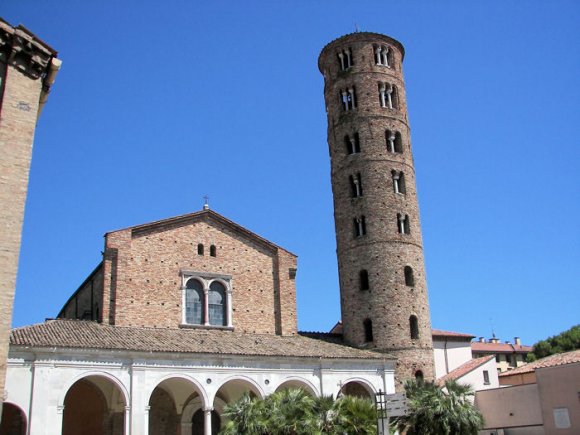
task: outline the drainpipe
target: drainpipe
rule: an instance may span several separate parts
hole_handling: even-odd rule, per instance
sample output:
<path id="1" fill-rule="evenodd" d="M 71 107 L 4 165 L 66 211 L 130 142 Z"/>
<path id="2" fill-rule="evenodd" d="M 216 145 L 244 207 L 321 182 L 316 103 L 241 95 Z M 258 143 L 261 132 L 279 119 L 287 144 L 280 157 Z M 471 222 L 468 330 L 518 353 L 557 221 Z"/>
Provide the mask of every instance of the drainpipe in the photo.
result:
<path id="1" fill-rule="evenodd" d="M 31 372 L 30 393 L 29 402 L 28 417 L 26 435 L 30 435 L 31 431 L 32 416 L 33 402 L 34 393 L 35 375 L 35 363 L 36 357 L 31 363 Z"/>

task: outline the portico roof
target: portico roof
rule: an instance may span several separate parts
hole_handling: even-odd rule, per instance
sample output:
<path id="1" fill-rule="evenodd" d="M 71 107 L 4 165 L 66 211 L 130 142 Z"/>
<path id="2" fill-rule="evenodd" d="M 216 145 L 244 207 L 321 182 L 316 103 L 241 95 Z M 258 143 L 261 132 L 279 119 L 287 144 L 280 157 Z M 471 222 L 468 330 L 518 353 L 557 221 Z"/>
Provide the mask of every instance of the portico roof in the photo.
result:
<path id="1" fill-rule="evenodd" d="M 309 358 L 387 360 L 388 356 L 380 353 L 354 348 L 323 337 L 315 338 L 300 335 L 284 336 L 269 334 L 238 333 L 233 331 L 210 329 L 169 329 L 138 327 L 125 327 L 113 326 L 90 321 L 58 319 L 38 324 L 13 329 L 10 338 L 10 347 L 63 348 L 71 348 L 157 352 L 164 352 L 250 356 L 271 356 Z"/>

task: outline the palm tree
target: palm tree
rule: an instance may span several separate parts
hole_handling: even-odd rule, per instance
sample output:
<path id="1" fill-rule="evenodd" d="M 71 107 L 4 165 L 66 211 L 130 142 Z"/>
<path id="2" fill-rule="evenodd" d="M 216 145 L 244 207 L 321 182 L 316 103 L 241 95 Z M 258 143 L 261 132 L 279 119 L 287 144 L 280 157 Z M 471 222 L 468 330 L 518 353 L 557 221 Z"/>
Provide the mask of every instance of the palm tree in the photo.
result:
<path id="1" fill-rule="evenodd" d="M 286 389 L 274 393 L 263 400 L 252 398 L 246 394 L 236 403 L 226 406 L 223 415 L 229 420 L 220 433 L 224 435 L 320 435 L 324 434 L 343 435 L 376 435 L 376 412 L 373 404 L 370 400 L 349 396 L 345 396 L 335 400 L 330 397 L 313 397 L 301 389 Z"/>
<path id="2" fill-rule="evenodd" d="M 408 435 L 453 435 L 457 434 L 466 435 L 476 435 L 483 425 L 483 418 L 470 400 L 474 393 L 470 386 L 460 384 L 455 381 L 446 381 L 443 389 L 431 382 L 426 382 L 419 380 L 410 380 L 405 385 L 405 390 L 408 400 L 409 412 L 407 416 L 394 419 L 399 430 Z"/>

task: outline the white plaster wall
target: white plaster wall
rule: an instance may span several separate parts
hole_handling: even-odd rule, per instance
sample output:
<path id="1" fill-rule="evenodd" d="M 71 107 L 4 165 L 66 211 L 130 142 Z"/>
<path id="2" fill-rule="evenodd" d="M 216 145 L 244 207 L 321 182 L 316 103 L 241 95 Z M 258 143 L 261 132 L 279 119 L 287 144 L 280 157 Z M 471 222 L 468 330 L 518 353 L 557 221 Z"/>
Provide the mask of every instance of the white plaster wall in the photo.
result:
<path id="1" fill-rule="evenodd" d="M 457 380 L 459 383 L 471 385 L 474 391 L 478 391 L 496 388 L 499 388 L 499 382 L 496 361 L 492 358 L 491 360 L 473 370 Z M 487 370 L 489 374 L 489 384 L 484 384 L 483 372 Z"/>
<path id="2" fill-rule="evenodd" d="M 437 379 L 443 376 L 472 359 L 472 355 L 470 343 L 471 342 L 446 341 L 437 340 L 433 342 L 435 365 L 435 377 Z M 447 365 L 446 367 L 445 356 L 447 353 Z"/>
<path id="3" fill-rule="evenodd" d="M 88 376 L 99 376 L 106 377 L 119 388 L 126 404 L 125 434 L 148 435 L 148 420 L 149 398 L 155 387 L 165 380 L 178 377 L 183 385 L 194 389 L 201 395 L 201 407 L 211 408 L 219 388 L 230 380 L 244 381 L 263 397 L 272 393 L 282 384 L 288 381 L 301 382 L 317 395 L 328 395 L 337 396 L 341 386 L 351 381 L 361 382 L 372 395 L 380 390 L 389 394 L 394 393 L 394 362 L 358 360 L 333 360 L 250 357 L 233 358 L 229 357 L 199 356 L 168 354 L 163 355 L 122 352 L 104 352 L 97 353 L 85 351 L 51 352 L 36 350 L 11 350 L 7 370 L 7 401 L 16 404 L 25 412 L 30 430 L 30 435 L 54 435 L 62 432 L 62 420 L 65 397 L 68 390 L 78 380 Z"/>

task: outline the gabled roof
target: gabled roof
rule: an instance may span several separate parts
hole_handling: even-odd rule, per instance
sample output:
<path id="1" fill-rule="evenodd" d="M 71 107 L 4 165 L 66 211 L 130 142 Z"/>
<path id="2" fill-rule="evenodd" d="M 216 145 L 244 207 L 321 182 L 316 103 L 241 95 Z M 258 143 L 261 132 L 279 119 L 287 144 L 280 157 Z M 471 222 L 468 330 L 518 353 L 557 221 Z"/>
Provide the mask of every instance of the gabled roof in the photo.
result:
<path id="1" fill-rule="evenodd" d="M 490 343 L 473 342 L 471 345 L 472 352 L 481 353 L 528 353 L 532 351 L 534 347 L 523 345 L 519 345 L 508 343 Z"/>
<path id="2" fill-rule="evenodd" d="M 38 324 L 13 329 L 10 338 L 10 348 L 22 347 L 101 350 L 176 353 L 183 354 L 249 356 L 271 356 L 307 358 L 385 360 L 390 359 L 381 353 L 358 349 L 321 337 L 315 339 L 299 335 L 281 336 L 270 334 L 261 334 L 239 333 L 231 331 L 203 329 L 165 329 L 138 327 L 122 327 L 96 323 L 91 321 L 57 319 Z"/>
<path id="3" fill-rule="evenodd" d="M 512 375 L 534 372 L 536 369 L 552 367 L 580 362 L 580 349 L 574 351 L 552 355 L 527 364 L 515 369 L 499 374 L 500 377 L 508 377 Z"/>
<path id="4" fill-rule="evenodd" d="M 210 209 L 204 209 L 204 210 L 168 218 L 143 224 L 128 227 L 108 232 L 105 234 L 121 231 L 131 230 L 132 237 L 138 237 L 147 233 L 166 228 L 177 227 L 189 224 L 189 223 L 205 219 L 214 221 L 227 227 L 233 231 L 243 235 L 248 238 L 269 249 L 275 251 L 279 249 L 289 253 L 296 257 L 296 255 L 264 238 Z"/>
<path id="5" fill-rule="evenodd" d="M 447 380 L 457 380 L 463 377 L 474 370 L 495 358 L 494 355 L 489 356 L 473 359 L 468 361 L 447 374 L 436 380 L 437 384 L 443 386 Z"/>

